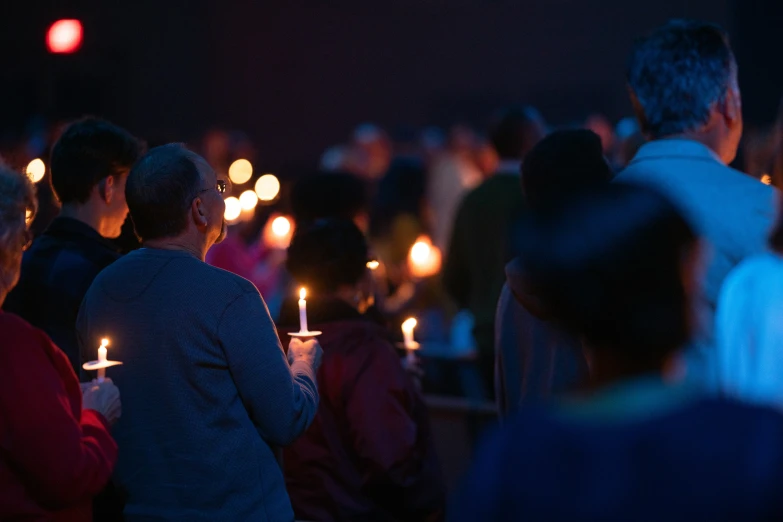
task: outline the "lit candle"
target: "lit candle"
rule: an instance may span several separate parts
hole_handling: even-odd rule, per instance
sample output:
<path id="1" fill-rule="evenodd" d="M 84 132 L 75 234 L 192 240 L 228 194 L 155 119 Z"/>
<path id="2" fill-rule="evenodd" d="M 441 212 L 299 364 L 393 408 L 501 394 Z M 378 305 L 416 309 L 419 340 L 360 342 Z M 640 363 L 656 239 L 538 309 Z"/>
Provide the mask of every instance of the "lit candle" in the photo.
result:
<path id="1" fill-rule="evenodd" d="M 109 343 L 108 339 L 105 338 L 101 340 L 101 344 L 98 350 L 98 363 L 107 363 L 107 347 Z M 104 382 L 105 376 L 105 366 L 97 369 L 98 375 L 98 382 L 100 383 Z"/>
<path id="2" fill-rule="evenodd" d="M 97 370 L 97 378 L 98 382 L 104 382 L 105 378 L 105 369 L 110 366 L 114 366 L 123 364 L 122 362 L 109 360 L 107 358 L 107 347 L 110 342 L 108 338 L 103 338 L 98 349 L 98 359 L 84 363 L 82 366 L 85 370 L 92 371 Z"/>
<path id="3" fill-rule="evenodd" d="M 300 298 L 298 302 L 299 306 L 300 318 L 300 333 L 304 333 L 308 332 L 307 316 L 306 307 L 306 302 L 305 298 L 306 296 L 306 292 L 305 288 L 300 288 Z"/>
<path id="4" fill-rule="evenodd" d="M 406 357 L 409 362 L 415 361 L 414 351 L 418 348 L 418 343 L 415 342 L 414 337 L 414 329 L 417 324 L 417 320 L 414 318 L 409 318 L 402 323 L 402 329 L 404 341 L 404 348 L 406 349 L 407 353 Z"/>

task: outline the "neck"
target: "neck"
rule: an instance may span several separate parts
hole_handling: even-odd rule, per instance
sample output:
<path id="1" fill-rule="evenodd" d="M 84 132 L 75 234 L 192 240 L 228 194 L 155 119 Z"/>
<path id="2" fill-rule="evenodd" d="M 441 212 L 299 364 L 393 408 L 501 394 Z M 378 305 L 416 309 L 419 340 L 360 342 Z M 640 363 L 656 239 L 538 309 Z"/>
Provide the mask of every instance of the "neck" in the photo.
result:
<path id="1" fill-rule="evenodd" d="M 675 135 L 667 136 L 664 138 L 673 139 L 684 139 L 698 142 L 704 145 L 714 152 L 719 157 L 723 163 L 728 164 L 734 159 L 734 155 L 729 155 L 724 147 L 725 141 L 722 135 L 715 129 L 708 128 L 695 131 L 687 132 Z"/>
<path id="2" fill-rule="evenodd" d="M 591 350 L 590 380 L 587 386 L 588 391 L 592 392 L 623 381 L 647 375 L 657 375 L 664 376 L 668 365 L 666 361 L 644 363 L 637 361 L 618 361 L 612 354 L 614 350 L 610 352 L 603 350 Z"/>
<path id="3" fill-rule="evenodd" d="M 197 244 L 193 241 L 186 238 L 178 237 L 173 238 L 166 238 L 144 241 L 143 246 L 146 248 L 180 251 L 188 253 L 204 262 L 208 248 L 205 244 Z"/>
<path id="4" fill-rule="evenodd" d="M 89 226 L 98 232 L 102 236 L 106 237 L 104 228 L 104 220 L 98 211 L 97 213 L 89 204 L 79 205 L 70 203 L 63 205 L 60 211 L 60 216 L 77 220 Z"/>

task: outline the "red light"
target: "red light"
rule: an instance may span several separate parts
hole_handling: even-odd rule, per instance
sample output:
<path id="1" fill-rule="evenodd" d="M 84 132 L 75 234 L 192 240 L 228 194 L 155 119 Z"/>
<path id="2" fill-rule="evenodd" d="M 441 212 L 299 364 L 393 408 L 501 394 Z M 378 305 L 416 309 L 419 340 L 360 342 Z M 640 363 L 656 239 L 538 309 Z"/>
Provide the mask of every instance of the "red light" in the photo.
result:
<path id="1" fill-rule="evenodd" d="M 47 36 L 47 45 L 50 52 L 66 54 L 75 52 L 80 48 L 82 41 L 82 23 L 78 20 L 70 19 L 56 21 L 49 29 Z"/>

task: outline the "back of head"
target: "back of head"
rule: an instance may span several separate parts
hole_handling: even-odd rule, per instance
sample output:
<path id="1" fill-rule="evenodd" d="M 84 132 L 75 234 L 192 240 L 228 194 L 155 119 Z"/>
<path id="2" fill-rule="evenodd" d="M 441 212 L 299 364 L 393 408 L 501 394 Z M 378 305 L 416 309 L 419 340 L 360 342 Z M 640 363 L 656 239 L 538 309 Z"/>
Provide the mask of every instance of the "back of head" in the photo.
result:
<path id="1" fill-rule="evenodd" d="M 609 184 L 557 208 L 548 208 L 531 219 L 524 230 L 521 258 L 531 289 L 539 298 L 547 314 L 573 333 L 580 335 L 597 351 L 602 350 L 616 360 L 651 371 L 690 338 L 690 291 L 684 262 L 694 259 L 696 239 L 693 231 L 671 203 L 658 193 L 648 188 L 619 184 Z"/>
<path id="2" fill-rule="evenodd" d="M 324 172 L 302 179 L 294 187 L 291 194 L 291 203 L 293 215 L 298 226 L 309 224 L 319 219 L 336 218 L 352 220 L 362 213 L 366 212 L 367 202 L 365 183 L 356 175 L 344 172 Z"/>
<path id="3" fill-rule="evenodd" d="M 719 26 L 710 23 L 686 20 L 674 20 L 636 41 L 627 67 L 627 81 L 634 98 L 634 104 L 643 132 L 653 139 L 680 134 L 697 129 L 708 121 L 713 104 L 722 101 L 728 89 L 738 90 L 737 86 L 732 84 L 735 67 L 735 61 L 727 35 Z"/>
<path id="4" fill-rule="evenodd" d="M 537 144 L 544 136 L 546 132 L 544 120 L 537 110 L 531 107 L 509 109 L 502 113 L 492 127 L 490 134 L 490 139 L 499 157 L 503 160 L 521 160 L 529 150 Z"/>
<path id="5" fill-rule="evenodd" d="M 530 207 L 534 209 L 541 209 L 584 191 L 609 182 L 614 175 L 604 156 L 600 137 L 592 131 L 581 129 L 557 131 L 549 135 L 539 143 L 525 156 L 521 171 L 522 190 Z"/>
<path id="6" fill-rule="evenodd" d="M 8 292 L 17 281 L 21 261 L 22 251 L 26 241 L 26 235 L 27 223 L 31 221 L 35 214 L 37 207 L 34 185 L 27 176 L 11 169 L 0 163 L 0 294 Z"/>
<path id="7" fill-rule="evenodd" d="M 187 229 L 188 210 L 201 182 L 201 176 L 196 163 L 205 160 L 180 144 L 167 144 L 150 150 L 132 169 L 126 184 L 126 198 L 136 233 L 142 241 L 178 236 Z"/>
<path id="8" fill-rule="evenodd" d="M 304 285 L 313 290 L 316 295 L 324 295 L 332 293 L 344 286 L 353 286 L 359 282 L 367 270 L 368 246 L 365 237 L 352 220 L 333 218 L 319 220 L 297 231 L 288 250 L 287 269 L 296 282 Z"/>
<path id="9" fill-rule="evenodd" d="M 66 128 L 53 147 L 51 155 L 51 183 L 57 198 L 64 204 L 82 204 L 87 202 L 94 187 L 101 181 L 111 175 L 118 175 L 131 168 L 143 153 L 143 145 L 125 130 L 107 121 L 98 118 L 88 117 L 72 123 Z"/>

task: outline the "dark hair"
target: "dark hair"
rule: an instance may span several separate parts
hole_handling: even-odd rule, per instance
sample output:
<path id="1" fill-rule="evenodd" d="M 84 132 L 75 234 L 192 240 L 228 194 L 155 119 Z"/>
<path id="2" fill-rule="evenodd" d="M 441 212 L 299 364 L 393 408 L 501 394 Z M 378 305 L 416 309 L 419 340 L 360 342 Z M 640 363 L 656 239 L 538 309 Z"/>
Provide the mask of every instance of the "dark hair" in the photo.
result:
<path id="1" fill-rule="evenodd" d="M 545 132 L 543 119 L 537 110 L 531 107 L 507 109 L 497 119 L 490 132 L 490 141 L 501 159 L 516 160 L 521 160 L 526 153 L 542 138 Z"/>
<path id="2" fill-rule="evenodd" d="M 683 278 L 682 263 L 695 245 L 696 236 L 675 207 L 664 197 L 652 189 L 615 183 L 593 191 L 562 206 L 536 213 L 525 226 L 521 258 L 532 292 L 539 298 L 546 314 L 577 335 L 582 335 L 593 349 L 611 351 L 613 357 L 628 364 L 649 366 L 657 364 L 689 340 L 691 333 L 689 314 L 690 303 Z"/>
<path id="3" fill-rule="evenodd" d="M 600 137 L 592 131 L 582 129 L 557 131 L 546 137 L 525 156 L 521 169 L 521 179 L 522 189 L 529 206 L 534 209 L 538 209 L 580 192 L 609 182 L 613 175 L 612 171 L 604 156 Z"/>
<path id="4" fill-rule="evenodd" d="M 335 292 L 340 286 L 356 284 L 367 270 L 366 266 L 368 259 L 368 246 L 364 235 L 352 221 L 344 219 L 325 219 L 316 222 L 296 232 L 289 248 L 286 265 L 289 272 L 295 281 L 320 294 Z"/>
<path id="5" fill-rule="evenodd" d="M 627 67 L 627 82 L 638 103 L 636 109 L 642 130 L 652 138 L 659 138 L 692 130 L 707 122 L 712 104 L 723 100 L 730 83 L 734 59 L 727 34 L 719 26 L 710 23 L 685 20 L 674 20 L 636 41 Z"/>
<path id="6" fill-rule="evenodd" d="M 140 141 L 123 129 L 107 121 L 90 116 L 72 123 L 66 128 L 53 147 L 51 155 L 51 184 L 55 194 L 61 203 L 86 203 L 93 188 L 106 177 L 119 174 L 124 170 L 130 169 L 143 153 L 143 147 Z"/>
<path id="7" fill-rule="evenodd" d="M 126 184 L 126 199 L 136 233 L 142 241 L 177 236 L 187 228 L 187 211 L 200 186 L 202 178 L 195 162 L 203 159 L 180 144 L 168 144 L 151 149 L 132 169 Z"/>
<path id="8" fill-rule="evenodd" d="M 352 174 L 343 172 L 321 172 L 317 174 L 300 180 L 294 187 L 291 194 L 291 204 L 293 216 L 298 226 L 312 224 L 315 220 L 330 218 L 354 219 L 357 215 L 366 210 L 367 200 L 365 184 L 360 178 Z"/>

